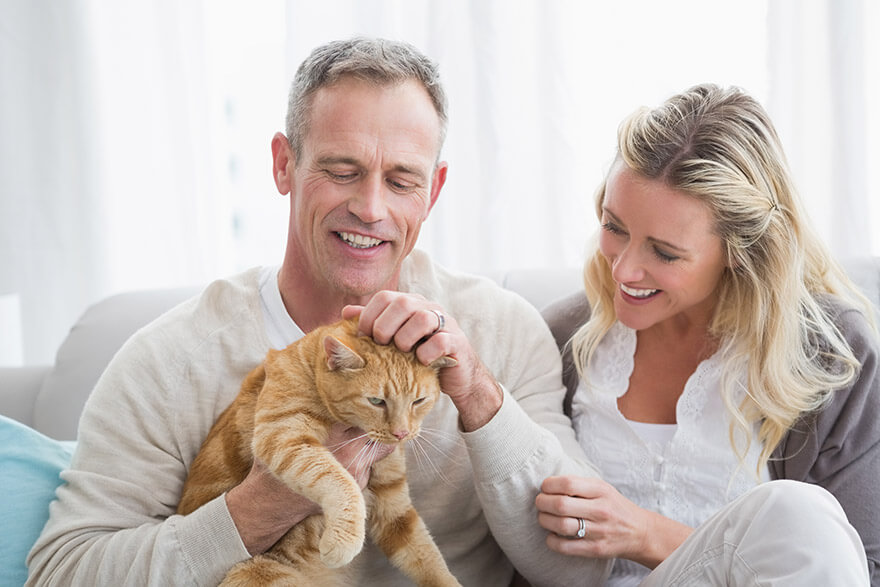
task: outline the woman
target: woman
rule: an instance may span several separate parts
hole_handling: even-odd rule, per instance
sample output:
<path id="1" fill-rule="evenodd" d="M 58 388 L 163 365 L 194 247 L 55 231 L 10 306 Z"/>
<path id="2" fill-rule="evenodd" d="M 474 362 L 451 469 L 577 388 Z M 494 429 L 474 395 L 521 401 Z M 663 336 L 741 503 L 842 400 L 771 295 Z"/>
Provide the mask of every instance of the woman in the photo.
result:
<path id="1" fill-rule="evenodd" d="M 616 558 L 609 585 L 731 584 L 852 585 L 879 583 L 880 520 L 876 511 L 880 473 L 880 382 L 877 370 L 878 344 L 870 306 L 810 229 L 795 192 L 778 137 L 763 107 L 740 90 L 701 85 L 675 96 L 656 109 L 638 111 L 620 126 L 617 157 L 597 195 L 596 210 L 601 223 L 597 247 L 585 266 L 586 291 L 552 305 L 544 314 L 564 352 L 569 393 L 566 405 L 584 450 L 602 472 L 603 480 L 572 477 L 549 477 L 536 501 L 551 549 L 574 556 Z"/>

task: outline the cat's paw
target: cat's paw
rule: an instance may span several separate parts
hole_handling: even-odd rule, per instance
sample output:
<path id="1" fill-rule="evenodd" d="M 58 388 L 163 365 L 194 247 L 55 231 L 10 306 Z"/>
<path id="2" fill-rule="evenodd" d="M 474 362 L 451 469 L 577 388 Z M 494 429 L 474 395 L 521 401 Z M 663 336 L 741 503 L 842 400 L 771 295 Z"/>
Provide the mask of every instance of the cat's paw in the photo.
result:
<path id="1" fill-rule="evenodd" d="M 364 543 L 363 534 L 359 540 L 351 538 L 344 540 L 336 540 L 328 539 L 328 534 L 325 532 L 320 544 L 320 556 L 323 563 L 329 568 L 338 568 L 346 565 L 352 561 L 361 551 Z"/>
<path id="2" fill-rule="evenodd" d="M 321 554 L 321 561 L 331 569 L 335 569 L 347 565 L 364 548 L 364 539 L 366 535 L 366 517 L 367 513 L 360 492 L 355 495 L 361 499 L 349 501 L 347 507 L 333 509 L 329 507 L 323 508 L 327 512 L 334 512 L 325 514 L 325 525 L 318 548 Z"/>

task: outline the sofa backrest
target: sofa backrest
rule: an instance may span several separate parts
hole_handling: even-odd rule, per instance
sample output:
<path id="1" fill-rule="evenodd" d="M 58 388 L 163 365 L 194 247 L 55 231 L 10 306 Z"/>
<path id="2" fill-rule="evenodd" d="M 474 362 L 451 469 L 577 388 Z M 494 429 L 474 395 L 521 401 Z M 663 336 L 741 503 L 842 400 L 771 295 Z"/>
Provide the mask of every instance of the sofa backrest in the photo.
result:
<path id="1" fill-rule="evenodd" d="M 139 329 L 179 303 L 197 294 L 201 288 L 162 289 L 126 292 L 109 297 L 89 307 L 74 325 L 58 350 L 55 363 L 44 377 L 33 406 L 32 427 L 53 438 L 66 440 L 75 438 L 80 414 L 86 399 L 106 366 L 123 343 Z M 580 287 L 580 272 L 576 269 L 546 269 L 542 270 L 519 270 L 491 276 L 502 285 L 519 293 L 539 309 L 556 299 Z"/>
<path id="2" fill-rule="evenodd" d="M 106 366 L 125 340 L 140 328 L 177 304 L 198 293 L 200 287 L 135 291 L 111 296 L 89 307 L 71 329 L 58 351 L 55 364 L 45 374 L 35 399 L 27 400 L 33 402 L 32 426 L 40 432 L 56 439 L 67 440 L 75 438 L 80 414 L 86 399 Z M 491 275 L 502 286 L 518 293 L 540 310 L 554 300 L 582 288 L 581 272 L 578 268 L 564 269 L 522 269 Z M 849 262 L 844 265 L 856 283 L 864 290 L 876 307 L 880 310 L 880 257 Z M 17 408 L 21 412 L 32 410 L 28 404 Z"/>
<path id="3" fill-rule="evenodd" d="M 57 439 L 66 440 L 76 438 L 79 417 L 86 399 L 106 366 L 125 341 L 136 331 L 179 303 L 198 293 L 200 288 L 174 288 L 136 291 L 117 294 L 101 300 L 88 308 L 73 326 L 57 351 L 55 363 L 46 376 L 35 399 L 33 417 L 33 427 L 44 434 Z"/>

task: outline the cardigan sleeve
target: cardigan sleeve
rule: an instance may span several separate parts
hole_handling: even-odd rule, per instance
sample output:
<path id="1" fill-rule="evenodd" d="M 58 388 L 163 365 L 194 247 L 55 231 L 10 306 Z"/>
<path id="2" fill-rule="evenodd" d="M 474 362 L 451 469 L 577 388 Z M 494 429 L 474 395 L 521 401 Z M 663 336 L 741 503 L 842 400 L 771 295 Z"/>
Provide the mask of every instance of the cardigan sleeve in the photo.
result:
<path id="1" fill-rule="evenodd" d="M 857 530 L 865 546 L 872 586 L 880 586 L 880 512 L 876 509 L 880 499 L 880 392 L 880 365 L 878 361 L 878 341 L 862 314 L 851 308 L 838 313 L 837 324 L 861 366 L 852 385 L 834 392 L 831 401 L 818 411 L 803 415 L 773 453 L 770 463 L 770 473 L 773 478 L 792 479 L 820 485 L 833 494 L 841 504 L 850 522 Z"/>
<path id="2" fill-rule="evenodd" d="M 578 385 L 579 378 L 568 342 L 574 334 L 590 317 L 590 308 L 584 292 L 578 291 L 552 303 L 543 310 L 542 314 L 551 331 L 562 356 L 562 374 L 566 392 L 563 402 L 563 412 L 571 418 L 571 406 L 573 397 Z"/>

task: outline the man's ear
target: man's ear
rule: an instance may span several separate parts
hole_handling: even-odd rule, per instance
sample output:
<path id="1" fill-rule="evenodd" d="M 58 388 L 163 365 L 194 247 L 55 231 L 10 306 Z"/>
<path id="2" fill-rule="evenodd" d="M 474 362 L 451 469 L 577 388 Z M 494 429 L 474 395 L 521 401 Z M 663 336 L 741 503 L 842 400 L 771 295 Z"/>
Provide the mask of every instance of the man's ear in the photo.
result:
<path id="1" fill-rule="evenodd" d="M 446 180 L 448 166 L 448 162 L 442 161 L 437 164 L 432 177 L 432 182 L 430 196 L 430 204 L 428 210 L 430 212 L 437 200 L 441 190 Z"/>
<path id="2" fill-rule="evenodd" d="M 273 162 L 273 177 L 277 188 L 280 194 L 285 195 L 289 194 L 292 188 L 293 174 L 295 166 L 295 156 L 287 138 L 283 133 L 277 132 L 272 139 L 271 146 Z"/>

